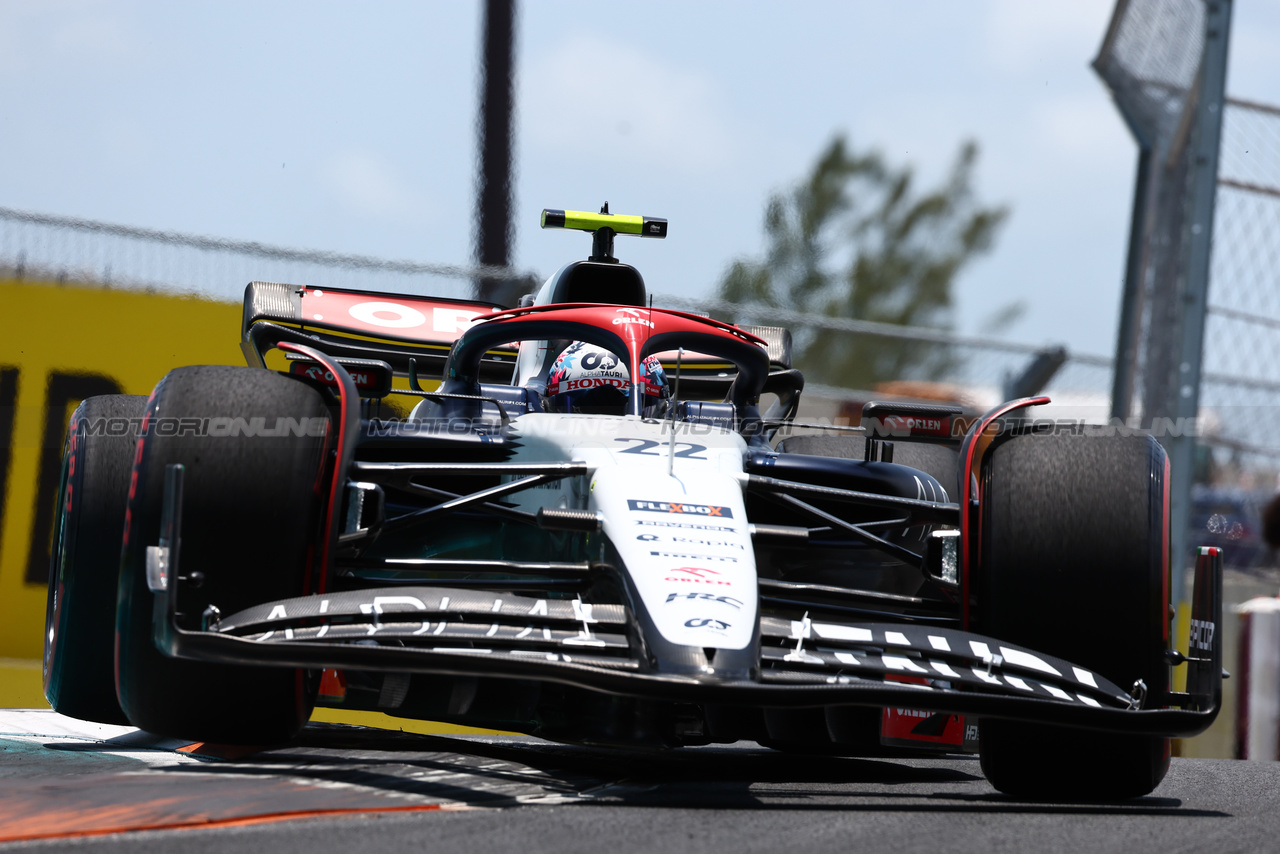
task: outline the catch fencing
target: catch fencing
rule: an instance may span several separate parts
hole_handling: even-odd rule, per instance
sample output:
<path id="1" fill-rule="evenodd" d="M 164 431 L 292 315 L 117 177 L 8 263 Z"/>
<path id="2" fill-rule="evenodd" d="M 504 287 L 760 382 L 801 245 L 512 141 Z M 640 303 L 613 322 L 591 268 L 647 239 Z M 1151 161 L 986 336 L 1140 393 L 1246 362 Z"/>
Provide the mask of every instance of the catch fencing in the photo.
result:
<path id="1" fill-rule="evenodd" d="M 1224 477 L 1237 469 L 1246 479 L 1259 469 L 1275 466 L 1280 457 L 1280 439 L 1275 428 L 1280 414 L 1280 108 L 1231 98 L 1225 109 L 1219 170 L 1204 355 L 1205 376 L 1201 392 L 1201 409 L 1214 413 L 1221 424 L 1215 435 Z"/>
<path id="2" fill-rule="evenodd" d="M 255 279 L 314 284 L 401 293 L 423 293 L 456 298 L 469 298 L 478 279 L 488 276 L 531 291 L 539 280 L 534 274 L 509 268 L 438 264 L 293 248 L 118 225 L 90 220 L 33 213 L 0 207 L 0 278 L 141 290 L 194 293 L 216 300 L 239 301 L 244 284 Z M 945 354 L 946 370 L 926 376 L 901 377 L 910 385 L 888 385 L 915 394 L 957 396 L 976 410 L 987 408 L 1013 392 L 1030 364 L 1046 353 L 1059 367 L 1044 389 L 1074 407 L 1087 407 L 1092 418 L 1105 420 L 1106 396 L 1110 381 L 1110 359 L 1104 356 L 1068 353 L 1058 347 L 991 340 L 929 328 L 917 328 L 800 314 L 771 308 L 657 294 L 655 305 L 740 317 L 748 322 L 789 325 L 795 330 L 832 329 L 895 343 L 904 341 Z M 832 402 L 863 399 L 886 389 L 852 389 L 810 385 L 806 396 Z"/>
<path id="3" fill-rule="evenodd" d="M 255 279 L 306 284 L 314 283 L 394 293 L 427 293 L 463 299 L 471 293 L 475 281 L 483 277 L 523 283 L 529 275 L 507 267 L 471 266 L 419 262 L 280 246 L 121 225 L 85 219 L 50 215 L 0 207 L 0 278 L 189 293 L 224 301 L 240 301 L 245 284 Z"/>

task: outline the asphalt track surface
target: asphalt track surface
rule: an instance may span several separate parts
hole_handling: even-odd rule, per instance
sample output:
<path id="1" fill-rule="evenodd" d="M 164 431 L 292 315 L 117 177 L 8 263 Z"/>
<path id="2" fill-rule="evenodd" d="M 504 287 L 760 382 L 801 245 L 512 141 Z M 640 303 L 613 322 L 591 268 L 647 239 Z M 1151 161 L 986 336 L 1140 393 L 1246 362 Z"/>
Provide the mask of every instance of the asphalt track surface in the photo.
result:
<path id="1" fill-rule="evenodd" d="M 122 727 L 94 727 L 47 712 L 0 712 L 0 851 L 182 852 L 265 851 L 281 854 L 328 852 L 624 852 L 1021 851 L 1055 852 L 1280 851 L 1280 764 L 1175 758 L 1170 774 L 1152 796 L 1117 805 L 1025 803 L 1004 797 L 987 785 L 972 757 L 857 759 L 787 755 L 749 745 L 644 753 L 570 747 L 517 737 L 427 736 L 313 723 L 292 745 L 252 752 L 162 739 Z"/>

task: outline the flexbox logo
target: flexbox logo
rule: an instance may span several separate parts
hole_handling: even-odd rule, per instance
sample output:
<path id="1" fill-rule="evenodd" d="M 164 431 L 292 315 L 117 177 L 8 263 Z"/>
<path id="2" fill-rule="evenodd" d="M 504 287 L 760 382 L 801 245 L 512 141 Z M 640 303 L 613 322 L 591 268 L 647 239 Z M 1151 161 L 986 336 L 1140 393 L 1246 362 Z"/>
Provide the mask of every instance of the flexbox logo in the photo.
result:
<path id="1" fill-rule="evenodd" d="M 733 515 L 730 508 L 722 506 L 666 502 L 659 502 L 643 500 L 629 499 L 628 504 L 629 509 L 636 511 L 694 515 L 710 517 L 732 518 Z"/>

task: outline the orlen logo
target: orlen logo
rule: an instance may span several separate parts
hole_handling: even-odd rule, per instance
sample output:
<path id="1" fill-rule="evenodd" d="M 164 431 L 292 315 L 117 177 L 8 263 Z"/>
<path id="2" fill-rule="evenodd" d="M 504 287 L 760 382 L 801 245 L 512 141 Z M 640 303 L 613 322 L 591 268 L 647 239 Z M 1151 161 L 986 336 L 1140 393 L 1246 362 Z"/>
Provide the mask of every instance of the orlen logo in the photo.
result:
<path id="1" fill-rule="evenodd" d="M 426 323 L 425 315 L 411 307 L 397 303 L 378 301 L 356 303 L 348 308 L 349 315 L 355 319 L 374 326 L 399 329 L 419 327 Z"/>
<path id="2" fill-rule="evenodd" d="M 294 362 L 291 366 L 291 372 L 295 375 L 302 375 L 330 386 L 337 386 L 337 380 L 331 372 L 320 366 L 313 364 Z M 367 372 L 358 370 L 348 370 L 357 388 L 366 389 L 377 389 L 381 384 L 379 378 Z"/>
<path id="3" fill-rule="evenodd" d="M 880 435 L 897 436 L 926 435 L 947 437 L 951 435 L 951 418 L 903 416 L 899 415 L 888 415 L 879 419 L 879 423 L 874 425 L 876 433 Z"/>
<path id="4" fill-rule="evenodd" d="M 413 329 L 426 325 L 427 317 L 420 311 L 408 305 L 383 301 L 370 301 L 354 304 L 347 309 L 351 317 L 368 325 L 392 329 Z M 432 307 L 431 327 L 434 332 L 460 334 L 470 328 L 479 316 L 480 312 L 450 308 Z"/>
<path id="5" fill-rule="evenodd" d="M 629 499 L 628 504 L 629 509 L 636 511 L 694 515 L 713 517 L 732 518 L 733 514 L 730 508 L 721 506 L 639 500 Z"/>
<path id="6" fill-rule="evenodd" d="M 683 583 L 705 584 L 721 586 L 732 586 L 730 582 L 713 577 L 722 574 L 714 569 L 695 567 L 681 567 L 668 570 L 668 574 L 664 579 L 665 581 Z"/>
<path id="7" fill-rule="evenodd" d="M 620 308 L 615 310 L 622 316 L 617 317 L 612 320 L 612 325 L 637 324 L 646 326 L 653 329 L 656 325 L 644 315 L 646 314 L 642 309 L 624 308 Z"/>

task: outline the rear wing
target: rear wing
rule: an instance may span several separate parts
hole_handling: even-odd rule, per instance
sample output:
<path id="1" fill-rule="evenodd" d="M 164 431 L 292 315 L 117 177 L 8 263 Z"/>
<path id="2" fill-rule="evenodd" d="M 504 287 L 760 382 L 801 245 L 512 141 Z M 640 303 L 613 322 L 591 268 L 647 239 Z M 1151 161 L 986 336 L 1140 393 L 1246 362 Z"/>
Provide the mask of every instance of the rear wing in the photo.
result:
<path id="1" fill-rule="evenodd" d="M 504 309 L 501 305 L 487 302 L 253 281 L 245 288 L 241 348 L 250 366 L 266 367 L 265 355 L 283 341 L 317 346 L 336 357 L 348 359 L 373 359 L 387 362 L 396 375 L 407 377 L 412 369 L 420 380 L 439 380 L 452 343 L 479 318 Z M 516 351 L 498 348 L 486 354 L 481 367 L 486 382 L 510 382 Z"/>
<path id="2" fill-rule="evenodd" d="M 474 322 L 507 309 L 497 303 L 257 281 L 248 284 L 244 295 L 241 348 L 249 366 L 266 367 L 266 355 L 284 341 L 318 348 L 345 362 L 365 363 L 384 362 L 395 376 L 426 382 L 440 381 L 452 345 Z M 671 377 L 679 363 L 682 398 L 697 400 L 725 400 L 736 375 L 736 366 L 719 359 L 687 350 L 682 356 L 673 351 L 657 354 Z M 776 327 L 740 326 L 766 341 L 771 371 L 765 391 L 788 400 L 779 413 L 792 412 L 802 384 L 798 372 L 791 370 L 791 337 L 788 330 Z M 498 347 L 486 353 L 480 364 L 480 382 L 492 384 L 510 384 L 518 352 L 512 347 Z"/>

